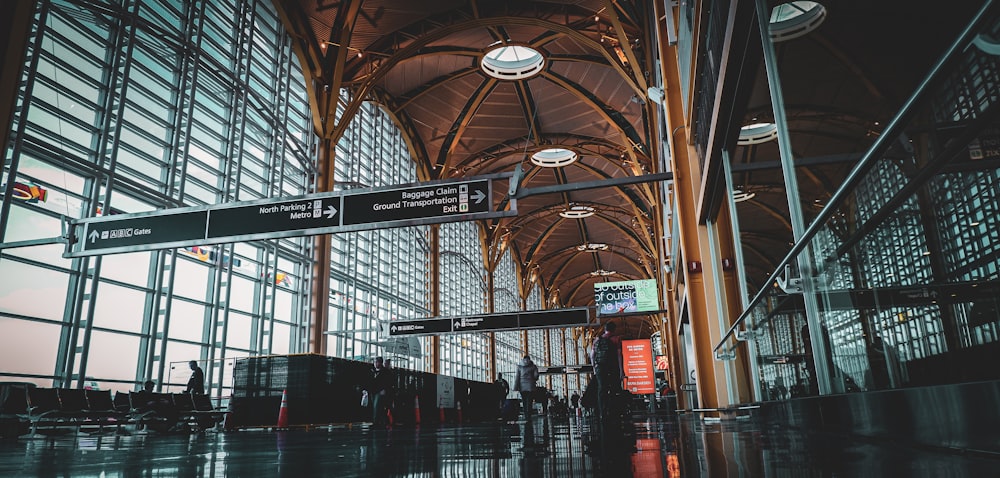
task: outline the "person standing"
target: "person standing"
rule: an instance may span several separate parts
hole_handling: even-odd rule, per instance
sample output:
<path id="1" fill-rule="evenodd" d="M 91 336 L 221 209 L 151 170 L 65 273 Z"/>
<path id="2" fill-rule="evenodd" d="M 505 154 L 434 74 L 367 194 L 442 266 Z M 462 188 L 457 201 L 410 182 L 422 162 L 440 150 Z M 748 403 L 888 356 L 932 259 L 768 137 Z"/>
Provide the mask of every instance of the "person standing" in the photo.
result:
<path id="1" fill-rule="evenodd" d="M 503 409 L 507 395 L 509 394 L 510 388 L 508 382 L 503 378 L 502 373 L 498 373 L 497 378 L 494 383 L 496 388 L 496 392 L 498 396 L 499 401 L 498 408 L 498 415 L 502 420 Z"/>
<path id="2" fill-rule="evenodd" d="M 595 340 L 591 352 L 591 363 L 593 364 L 595 377 L 598 386 L 597 403 L 599 414 L 602 422 L 613 414 L 612 404 L 621 394 L 622 377 L 621 356 L 621 338 L 615 334 L 616 326 L 614 322 L 606 322 L 602 334 Z"/>
<path id="3" fill-rule="evenodd" d="M 518 367 L 515 379 L 515 390 L 520 393 L 526 419 L 531 417 L 532 412 L 533 402 L 533 398 L 539 373 L 537 366 L 533 363 L 529 355 L 525 355 L 521 363 Z"/>
<path id="4" fill-rule="evenodd" d="M 384 367 L 384 358 L 380 356 L 375 358 L 371 372 L 372 376 L 368 390 L 372 408 L 372 421 L 374 426 L 385 425 L 386 423 L 388 401 L 392 378 L 389 370 Z"/>
<path id="5" fill-rule="evenodd" d="M 204 381 L 204 372 L 198 365 L 197 361 L 191 360 L 189 363 L 189 367 L 192 371 L 192 375 L 187 384 L 186 393 L 203 395 L 205 394 Z"/>

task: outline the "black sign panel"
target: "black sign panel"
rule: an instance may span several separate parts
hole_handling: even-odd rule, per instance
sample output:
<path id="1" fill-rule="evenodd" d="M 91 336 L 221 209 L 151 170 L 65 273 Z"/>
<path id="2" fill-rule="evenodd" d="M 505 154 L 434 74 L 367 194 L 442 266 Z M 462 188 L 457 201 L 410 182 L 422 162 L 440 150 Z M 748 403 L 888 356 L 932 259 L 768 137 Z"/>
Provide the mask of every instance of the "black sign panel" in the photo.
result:
<path id="1" fill-rule="evenodd" d="M 588 309 L 583 308 L 576 309 L 566 309 L 547 311 L 524 312 L 519 314 L 520 328 L 532 328 L 559 327 L 575 325 L 584 325 L 588 323 L 589 319 Z"/>
<path id="2" fill-rule="evenodd" d="M 589 373 L 593 373 L 593 366 L 582 364 L 580 365 L 550 366 L 551 367 L 539 367 L 539 374 L 570 374 Z"/>
<path id="3" fill-rule="evenodd" d="M 447 333 L 451 332 L 452 319 L 447 318 L 439 319 L 410 320 L 406 321 L 395 321 L 389 323 L 389 336 L 413 335 Z"/>
<path id="4" fill-rule="evenodd" d="M 489 196 L 489 180 L 451 183 L 367 193 L 347 195 L 343 196 L 343 225 L 347 226 L 380 222 L 409 220 L 490 212 L 492 207 L 492 202 Z"/>
<path id="5" fill-rule="evenodd" d="M 518 314 L 493 314 L 487 315 L 457 318 L 452 318 L 453 332 L 475 332 L 518 329 Z"/>
<path id="6" fill-rule="evenodd" d="M 290 231 L 339 226 L 339 197 L 302 199 L 212 210 L 208 222 L 208 238 L 216 238 L 286 231 Z"/>
<path id="7" fill-rule="evenodd" d="M 199 211 L 177 214 L 143 216 L 117 220 L 90 222 L 82 239 L 81 251 L 141 245 L 201 239 L 204 239 L 207 211 Z"/>

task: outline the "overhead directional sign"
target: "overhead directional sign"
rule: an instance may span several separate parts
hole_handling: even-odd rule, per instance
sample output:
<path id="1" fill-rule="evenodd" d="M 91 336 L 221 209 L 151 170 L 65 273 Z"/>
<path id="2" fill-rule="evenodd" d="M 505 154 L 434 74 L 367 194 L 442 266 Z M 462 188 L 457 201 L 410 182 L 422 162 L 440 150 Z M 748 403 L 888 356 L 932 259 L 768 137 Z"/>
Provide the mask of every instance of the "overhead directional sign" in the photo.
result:
<path id="1" fill-rule="evenodd" d="M 289 198 L 279 198 L 131 214 L 104 216 L 68 221 L 74 239 L 68 244 L 64 257 L 80 257 L 94 255 L 289 237 L 466 220 L 487 219 L 517 215 L 516 201 L 511 201 L 509 209 L 495 212 L 492 197 L 492 179 L 510 177 L 507 173 L 459 181 L 443 181 L 430 183 L 323 193 Z"/>
<path id="2" fill-rule="evenodd" d="M 506 314 L 497 314 L 455 318 L 452 320 L 453 332 L 476 332 L 496 330 L 514 329 L 518 328 L 518 315 L 514 313 L 508 313 Z"/>
<path id="3" fill-rule="evenodd" d="M 519 322 L 521 328 L 533 328 L 562 327 L 572 325 L 580 325 L 588 323 L 589 319 L 589 310 L 585 308 L 570 308 L 545 311 L 539 311 L 523 312 L 519 314 Z"/>
<path id="4" fill-rule="evenodd" d="M 451 332 L 451 319 L 443 318 L 437 319 L 393 321 L 389 326 L 390 336 L 408 335 L 421 335 L 428 334 L 447 333 Z"/>
<path id="5" fill-rule="evenodd" d="M 343 225 L 355 225 L 386 221 L 401 221 L 450 215 L 489 212 L 491 208 L 491 202 L 487 200 L 490 193 L 490 180 L 485 180 L 434 185 L 390 190 L 375 193 L 344 195 L 344 216 Z"/>
<path id="6" fill-rule="evenodd" d="M 126 247 L 157 242 L 171 242 L 200 239 L 204 237 L 207 211 L 196 211 L 170 215 L 151 215 L 120 219 L 113 219 L 119 216 L 110 216 L 111 220 L 90 224 L 82 234 L 83 247 L 89 250 L 96 250 Z"/>
<path id="7" fill-rule="evenodd" d="M 339 226 L 340 216 L 338 216 L 340 204 L 339 197 L 312 199 L 308 198 L 272 203 L 215 209 L 211 210 L 208 225 L 207 238 L 219 238 L 285 231 L 290 231 Z"/>
<path id="8" fill-rule="evenodd" d="M 581 374 L 593 373 L 593 366 L 589 364 L 582 364 L 578 365 L 551 366 L 547 367 L 539 367 L 539 374 Z"/>
<path id="9" fill-rule="evenodd" d="M 389 328 L 389 336 L 404 335 L 434 335 L 450 333 L 461 333 L 508 330 L 576 326 L 589 324 L 590 314 L 589 308 L 578 308 L 512 313 L 505 313 L 443 318 L 436 318 L 417 320 L 395 321 L 391 322 Z"/>

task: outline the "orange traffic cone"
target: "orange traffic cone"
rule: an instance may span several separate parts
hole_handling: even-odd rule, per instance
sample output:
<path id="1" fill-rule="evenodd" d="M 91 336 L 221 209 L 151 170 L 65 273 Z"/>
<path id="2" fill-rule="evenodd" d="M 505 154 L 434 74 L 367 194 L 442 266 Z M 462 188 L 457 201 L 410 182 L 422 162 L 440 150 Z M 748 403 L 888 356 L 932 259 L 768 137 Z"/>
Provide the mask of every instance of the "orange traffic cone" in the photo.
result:
<path id="1" fill-rule="evenodd" d="M 419 425 L 420 423 L 420 411 L 419 396 L 415 396 L 414 401 L 414 421 L 415 425 Z"/>
<path id="2" fill-rule="evenodd" d="M 288 413 L 287 394 L 287 390 L 283 390 L 279 413 L 277 423 L 277 428 L 287 428 L 288 424 Z"/>

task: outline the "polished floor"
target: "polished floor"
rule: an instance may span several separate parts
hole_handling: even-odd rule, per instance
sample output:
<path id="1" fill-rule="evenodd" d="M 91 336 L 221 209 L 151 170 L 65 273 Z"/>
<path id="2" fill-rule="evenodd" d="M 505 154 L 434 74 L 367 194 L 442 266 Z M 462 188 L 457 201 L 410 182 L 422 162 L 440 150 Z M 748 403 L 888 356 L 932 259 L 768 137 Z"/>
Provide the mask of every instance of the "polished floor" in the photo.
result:
<path id="1" fill-rule="evenodd" d="M 678 420 L 663 416 L 639 417 L 622 428 L 598 433 L 587 419 L 572 417 L 535 417 L 527 421 L 376 429 L 366 426 L 343 426 L 281 431 L 261 430 L 164 434 L 130 431 L 126 434 L 71 433 L 55 436 L 34 436 L 0 442 L 0 477 L 186 477 L 190 476 L 291 477 L 300 478 L 330 476 L 338 478 L 378 476 L 439 477 L 578 477 L 601 476 L 626 477 L 824 477 L 857 476 L 884 477 L 1000 477 L 1000 459 L 913 449 L 893 444 L 864 442 L 828 436 L 807 435 L 749 420 L 706 422 L 694 416 Z"/>

